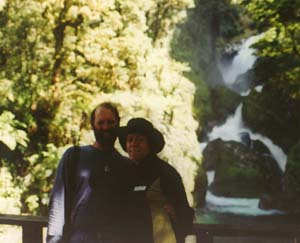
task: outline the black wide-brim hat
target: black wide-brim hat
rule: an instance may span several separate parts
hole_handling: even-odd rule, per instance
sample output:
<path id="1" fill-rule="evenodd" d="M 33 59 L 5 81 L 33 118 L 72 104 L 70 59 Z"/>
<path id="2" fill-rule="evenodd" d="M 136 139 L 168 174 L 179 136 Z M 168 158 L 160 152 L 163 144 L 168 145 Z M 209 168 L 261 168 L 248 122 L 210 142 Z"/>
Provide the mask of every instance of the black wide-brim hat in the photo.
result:
<path id="1" fill-rule="evenodd" d="M 151 122 L 143 118 L 133 118 L 128 121 L 127 126 L 120 127 L 118 133 L 119 137 L 119 141 L 124 151 L 126 151 L 126 143 L 127 135 L 131 133 L 139 133 L 147 136 L 151 148 L 153 153 L 159 153 L 163 148 L 165 144 L 164 138 L 161 132 L 156 129 Z"/>

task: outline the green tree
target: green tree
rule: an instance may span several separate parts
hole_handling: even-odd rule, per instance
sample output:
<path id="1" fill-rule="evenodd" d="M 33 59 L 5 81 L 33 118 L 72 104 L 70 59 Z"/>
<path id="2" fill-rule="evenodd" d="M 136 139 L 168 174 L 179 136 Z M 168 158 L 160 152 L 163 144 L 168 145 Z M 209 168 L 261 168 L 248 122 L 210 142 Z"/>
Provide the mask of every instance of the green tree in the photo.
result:
<path id="1" fill-rule="evenodd" d="M 266 83 L 273 88 L 277 90 L 290 99 L 300 99 L 300 70 L 299 66 L 300 62 L 300 1 L 279 0 L 277 1 L 269 0 L 263 1 L 255 0 L 253 1 L 244 1 L 245 4 L 253 19 L 256 24 L 256 26 L 260 31 L 265 33 L 263 38 L 255 45 L 259 58 L 256 67 L 257 75 L 262 83 Z"/>
<path id="2" fill-rule="evenodd" d="M 0 104 L 0 116 L 10 129 L 0 128 L 0 135 L 9 131 L 10 141 L 0 138 L 9 148 L 9 156 L 4 163 L 10 170 L 16 183 L 21 189 L 22 212 L 44 213 L 58 160 L 66 146 L 76 143 L 86 143 L 91 141 L 88 116 L 94 105 L 103 100 L 111 100 L 118 104 L 125 123 L 131 116 L 144 116 L 154 122 L 164 133 L 168 142 L 165 151 L 162 155 L 173 163 L 182 174 L 189 194 L 193 189 L 193 178 L 189 174 L 196 170 L 200 155 L 198 143 L 195 133 L 197 124 L 193 118 L 192 107 L 194 87 L 182 74 L 188 69 L 185 65 L 172 60 L 169 55 L 169 42 L 174 26 L 185 17 L 185 9 L 192 5 L 191 0 L 164 1 L 107 0 L 103 1 L 81 0 L 11 0 L 0 2 L 0 85 L 6 87 L 5 98 Z"/>

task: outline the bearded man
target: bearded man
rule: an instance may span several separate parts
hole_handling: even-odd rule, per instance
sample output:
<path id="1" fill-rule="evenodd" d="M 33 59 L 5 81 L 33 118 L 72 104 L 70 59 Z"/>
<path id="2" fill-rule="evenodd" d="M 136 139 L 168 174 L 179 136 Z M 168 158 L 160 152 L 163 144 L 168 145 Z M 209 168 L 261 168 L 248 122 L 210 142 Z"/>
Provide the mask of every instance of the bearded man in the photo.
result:
<path id="1" fill-rule="evenodd" d="M 49 214 L 47 238 L 47 243 L 117 243 L 122 242 L 122 210 L 122 197 L 125 193 L 124 183 L 126 175 L 126 169 L 129 165 L 129 161 L 117 152 L 114 146 L 120 121 L 119 113 L 116 107 L 108 101 L 97 106 L 91 113 L 91 124 L 95 137 L 95 141 L 92 145 L 76 146 L 69 148 L 64 154 L 59 164 L 49 205 Z"/>

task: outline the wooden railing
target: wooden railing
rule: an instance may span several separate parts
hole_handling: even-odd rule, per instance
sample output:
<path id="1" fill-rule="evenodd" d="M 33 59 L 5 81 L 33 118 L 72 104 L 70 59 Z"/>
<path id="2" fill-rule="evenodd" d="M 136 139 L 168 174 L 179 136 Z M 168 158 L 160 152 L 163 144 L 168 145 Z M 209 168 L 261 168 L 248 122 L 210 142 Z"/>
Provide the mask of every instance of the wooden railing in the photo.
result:
<path id="1" fill-rule="evenodd" d="M 6 215 L 0 214 L 0 224 L 9 225 L 15 225 L 22 226 L 22 242 L 25 243 L 42 243 L 43 241 L 43 227 L 47 227 L 47 219 L 46 217 L 36 216 L 14 215 Z"/>
<path id="2" fill-rule="evenodd" d="M 230 224 L 194 224 L 194 228 L 192 234 L 196 236 L 196 243 L 214 243 L 214 237 L 267 237 L 289 239 L 294 243 L 300 243 L 300 225 L 274 225 L 248 225 L 242 224 L 238 225 Z M 47 227 L 47 218 L 39 216 L 29 216 L 7 215 L 0 215 L 0 224 L 11 225 L 16 225 L 21 226 L 23 231 L 22 236 L 23 243 L 43 243 L 43 227 Z"/>

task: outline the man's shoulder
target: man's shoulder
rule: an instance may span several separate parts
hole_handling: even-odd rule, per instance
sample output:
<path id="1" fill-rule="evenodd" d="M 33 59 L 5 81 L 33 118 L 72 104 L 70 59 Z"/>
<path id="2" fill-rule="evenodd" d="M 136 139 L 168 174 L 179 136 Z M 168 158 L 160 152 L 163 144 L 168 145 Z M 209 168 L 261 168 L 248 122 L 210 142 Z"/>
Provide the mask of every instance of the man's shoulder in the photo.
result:
<path id="1" fill-rule="evenodd" d="M 63 161 L 68 161 L 80 160 L 80 158 L 85 157 L 89 154 L 91 154 L 92 150 L 91 146 L 87 145 L 80 146 L 78 145 L 75 145 L 68 147 L 65 151 L 63 155 Z M 65 163 L 67 162 L 63 162 Z"/>
<path id="2" fill-rule="evenodd" d="M 91 154 L 89 153 L 98 154 L 102 154 L 97 152 L 99 152 L 96 148 L 91 145 L 73 145 L 69 147 L 68 147 L 65 152 L 66 153 L 72 153 L 74 151 L 80 151 L 80 153 L 85 154 Z"/>
<path id="3" fill-rule="evenodd" d="M 117 160 L 121 163 L 125 165 L 131 165 L 132 163 L 132 161 L 127 157 L 121 154 L 119 151 L 115 150 L 113 155 L 115 158 Z"/>
<path id="4" fill-rule="evenodd" d="M 89 145 L 71 145 L 73 146 L 69 146 L 65 151 L 65 154 L 68 154 L 73 152 L 77 150 L 81 152 L 82 151 L 91 151 L 91 146 Z"/>

